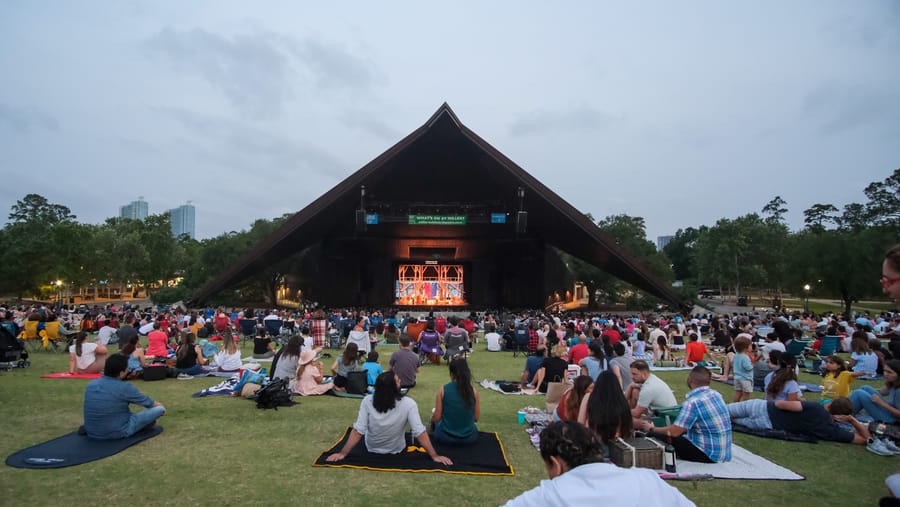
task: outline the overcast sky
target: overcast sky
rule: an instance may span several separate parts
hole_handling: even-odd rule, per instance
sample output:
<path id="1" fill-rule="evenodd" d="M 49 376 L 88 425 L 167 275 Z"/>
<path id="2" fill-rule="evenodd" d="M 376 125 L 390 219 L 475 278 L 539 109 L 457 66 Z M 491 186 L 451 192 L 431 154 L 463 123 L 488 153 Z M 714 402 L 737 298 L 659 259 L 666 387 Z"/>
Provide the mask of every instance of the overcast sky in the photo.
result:
<path id="1" fill-rule="evenodd" d="M 446 100 L 462 122 L 580 210 L 598 218 L 619 213 L 645 217 L 649 238 L 759 210 L 776 194 L 788 201 L 790 227 L 802 228 L 802 211 L 815 203 L 864 202 L 863 187 L 890 175 L 900 164 L 900 1 L 721 2 L 333 2 L 54 2 L 4 0 L 0 10 L 0 224 L 16 201 L 33 192 L 70 207 L 81 222 L 99 223 L 141 195 L 154 214 L 193 201 L 198 239 L 247 228 L 254 220 L 296 212 L 419 126 Z"/>

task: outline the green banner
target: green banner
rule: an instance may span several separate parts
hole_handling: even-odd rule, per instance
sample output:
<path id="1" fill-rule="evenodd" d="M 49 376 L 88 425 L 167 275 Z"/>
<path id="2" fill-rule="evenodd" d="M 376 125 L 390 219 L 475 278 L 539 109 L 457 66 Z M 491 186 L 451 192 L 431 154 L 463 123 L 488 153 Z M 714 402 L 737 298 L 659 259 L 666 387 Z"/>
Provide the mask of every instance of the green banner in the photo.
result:
<path id="1" fill-rule="evenodd" d="M 467 221 L 466 215 L 426 215 L 412 214 L 408 216 L 408 224 L 413 225 L 466 225 Z"/>

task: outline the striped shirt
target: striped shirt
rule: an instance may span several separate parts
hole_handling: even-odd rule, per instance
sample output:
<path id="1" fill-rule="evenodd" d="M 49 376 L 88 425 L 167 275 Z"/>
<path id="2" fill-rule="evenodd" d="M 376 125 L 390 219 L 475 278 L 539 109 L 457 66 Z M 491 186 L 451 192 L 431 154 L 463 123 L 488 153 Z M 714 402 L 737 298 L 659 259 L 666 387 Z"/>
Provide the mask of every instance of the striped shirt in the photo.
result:
<path id="1" fill-rule="evenodd" d="M 678 416 L 673 424 L 686 429 L 685 438 L 701 450 L 714 462 L 731 461 L 731 443 L 732 428 L 728 410 L 721 394 L 707 386 L 702 386 L 694 389 L 689 392 Z"/>

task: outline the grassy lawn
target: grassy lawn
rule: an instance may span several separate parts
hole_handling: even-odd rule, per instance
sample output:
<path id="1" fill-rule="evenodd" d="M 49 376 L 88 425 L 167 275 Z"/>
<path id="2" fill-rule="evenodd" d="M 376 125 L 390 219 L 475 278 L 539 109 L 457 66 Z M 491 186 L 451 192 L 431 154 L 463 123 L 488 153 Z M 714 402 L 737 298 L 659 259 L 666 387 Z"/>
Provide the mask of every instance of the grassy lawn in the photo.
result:
<path id="1" fill-rule="evenodd" d="M 505 395 L 483 390 L 481 431 L 499 432 L 516 477 L 474 477 L 444 474 L 391 473 L 310 467 L 319 453 L 332 445 L 355 418 L 359 401 L 326 396 L 299 399 L 300 405 L 276 410 L 259 410 L 248 400 L 225 398 L 191 398 L 191 394 L 220 381 L 216 378 L 198 378 L 187 381 L 136 382 L 139 389 L 166 405 L 168 414 L 160 420 L 163 434 L 109 458 L 79 466 L 55 470 L 25 470 L 3 467 L 0 477 L 0 492 L 7 501 L 32 505 L 89 504 L 100 500 L 107 504 L 210 505 L 274 505 L 304 503 L 315 505 L 497 505 L 536 485 L 547 476 L 541 459 L 516 421 L 516 410 L 529 404 L 540 405 L 543 398 Z M 858 446 L 822 442 L 818 444 L 790 443 L 735 434 L 735 442 L 808 478 L 804 481 L 714 481 L 695 483 L 672 483 L 699 505 L 732 505 L 737 498 L 766 505 L 841 505 L 850 497 L 855 505 L 873 505 L 885 494 L 884 477 L 900 468 L 900 458 L 879 457 Z M 5 456 L 17 450 L 73 431 L 82 421 L 81 404 L 86 380 L 51 380 L 38 378 L 40 374 L 66 370 L 67 356 L 35 352 L 30 368 L 0 373 L 1 454 Z M 478 352 L 471 359 L 474 378 L 517 379 L 524 361 L 507 353 Z M 422 369 L 417 387 L 411 391 L 425 421 L 432 408 L 436 389 L 448 380 L 446 367 L 427 366 Z M 659 375 L 683 398 L 686 372 L 665 372 Z M 729 401 L 733 395 L 730 386 L 715 383 Z M 382 348 L 382 364 L 386 364 L 391 349 Z M 805 374 L 801 380 L 816 382 L 816 378 Z"/>
<path id="2" fill-rule="evenodd" d="M 871 313 L 877 314 L 883 311 L 894 311 L 895 305 L 890 302 L 867 302 L 853 303 L 852 310 L 859 312 L 867 311 Z M 843 305 L 837 304 L 833 304 L 817 301 L 809 301 L 809 310 L 818 314 L 830 312 L 839 313 L 844 311 Z M 783 303 L 786 310 L 795 311 L 803 311 L 805 302 L 801 299 L 784 298 Z"/>

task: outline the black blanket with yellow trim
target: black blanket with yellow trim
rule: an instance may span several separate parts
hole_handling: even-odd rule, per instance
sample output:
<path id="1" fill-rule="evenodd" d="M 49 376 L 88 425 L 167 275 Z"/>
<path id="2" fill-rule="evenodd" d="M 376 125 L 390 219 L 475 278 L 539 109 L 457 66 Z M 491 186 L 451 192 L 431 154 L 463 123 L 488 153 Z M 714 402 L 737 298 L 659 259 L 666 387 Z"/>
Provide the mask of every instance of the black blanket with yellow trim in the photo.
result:
<path id="1" fill-rule="evenodd" d="M 507 458 L 501 441 L 496 433 L 480 432 L 478 441 L 473 445 L 461 447 L 441 445 L 433 442 L 436 451 L 452 460 L 453 465 L 445 466 L 430 459 L 425 450 L 414 443 L 407 448 L 406 452 L 391 455 L 370 453 L 366 448 L 365 443 L 361 441 L 341 462 L 327 462 L 326 457 L 341 450 L 349 435 L 352 428 L 347 428 L 340 440 L 316 459 L 312 466 L 318 467 L 349 468 L 394 472 L 437 472 L 454 474 L 477 475 L 514 476 L 514 471 Z M 411 435 L 407 433 L 407 442 L 412 443 Z"/>

